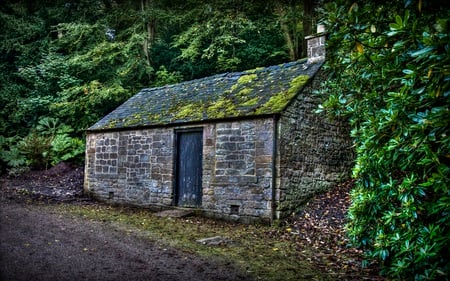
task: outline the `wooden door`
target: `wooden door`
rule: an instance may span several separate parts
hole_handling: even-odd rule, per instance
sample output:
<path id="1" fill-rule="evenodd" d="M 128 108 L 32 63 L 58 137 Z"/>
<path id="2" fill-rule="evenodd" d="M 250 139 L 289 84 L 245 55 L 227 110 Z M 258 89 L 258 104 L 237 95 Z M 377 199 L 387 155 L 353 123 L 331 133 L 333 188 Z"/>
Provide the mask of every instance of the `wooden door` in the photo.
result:
<path id="1" fill-rule="evenodd" d="M 194 131 L 183 131 L 177 133 L 177 152 L 176 175 L 176 187 L 175 202 L 178 206 L 187 207 L 201 207 L 202 191 L 202 167 L 203 133 L 200 129 Z"/>

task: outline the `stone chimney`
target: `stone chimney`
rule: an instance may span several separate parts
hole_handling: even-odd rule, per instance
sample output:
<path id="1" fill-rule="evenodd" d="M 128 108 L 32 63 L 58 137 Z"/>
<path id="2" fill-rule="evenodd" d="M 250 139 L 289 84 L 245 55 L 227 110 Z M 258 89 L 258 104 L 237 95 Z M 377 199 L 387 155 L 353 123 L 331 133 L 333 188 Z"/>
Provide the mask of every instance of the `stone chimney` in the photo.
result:
<path id="1" fill-rule="evenodd" d="M 305 37 L 305 40 L 307 40 L 307 52 L 308 64 L 317 62 L 322 61 L 325 59 L 325 41 L 326 35 L 325 26 L 320 24 L 318 25 L 317 26 L 317 33 L 309 36 Z"/>

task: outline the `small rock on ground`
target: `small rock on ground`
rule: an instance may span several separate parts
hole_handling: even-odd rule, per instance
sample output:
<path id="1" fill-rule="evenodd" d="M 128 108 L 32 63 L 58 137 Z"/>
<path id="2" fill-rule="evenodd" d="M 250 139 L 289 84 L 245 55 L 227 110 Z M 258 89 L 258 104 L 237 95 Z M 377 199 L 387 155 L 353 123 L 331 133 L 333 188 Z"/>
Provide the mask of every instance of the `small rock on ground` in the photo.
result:
<path id="1" fill-rule="evenodd" d="M 189 216 L 193 214 L 194 213 L 190 210 L 175 209 L 172 209 L 168 210 L 164 210 L 157 213 L 155 215 L 159 217 L 166 217 L 181 218 Z"/>

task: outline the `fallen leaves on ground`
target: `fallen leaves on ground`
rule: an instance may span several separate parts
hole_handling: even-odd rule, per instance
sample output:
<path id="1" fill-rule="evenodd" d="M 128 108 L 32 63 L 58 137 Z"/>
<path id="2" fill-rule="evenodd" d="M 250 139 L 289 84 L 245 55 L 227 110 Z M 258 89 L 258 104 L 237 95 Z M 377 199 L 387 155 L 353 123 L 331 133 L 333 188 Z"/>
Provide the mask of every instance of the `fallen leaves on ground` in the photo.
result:
<path id="1" fill-rule="evenodd" d="M 347 221 L 347 211 L 351 203 L 350 196 L 350 191 L 354 185 L 353 181 L 347 181 L 322 194 L 320 194 L 311 199 L 304 207 L 302 211 L 284 221 L 283 226 L 266 234 L 272 237 L 279 237 L 280 240 L 286 241 L 290 241 L 296 245 L 296 250 L 299 254 L 299 258 L 310 258 L 312 263 L 324 271 L 328 271 L 332 274 L 339 274 L 341 278 L 348 280 L 352 280 L 352 276 L 360 280 L 385 280 L 378 275 L 378 267 L 375 262 L 371 262 L 368 267 L 362 268 L 363 256 L 363 252 L 349 245 L 349 240 L 346 234 L 345 225 Z M 309 253 L 310 249 L 315 251 L 314 256 Z"/>

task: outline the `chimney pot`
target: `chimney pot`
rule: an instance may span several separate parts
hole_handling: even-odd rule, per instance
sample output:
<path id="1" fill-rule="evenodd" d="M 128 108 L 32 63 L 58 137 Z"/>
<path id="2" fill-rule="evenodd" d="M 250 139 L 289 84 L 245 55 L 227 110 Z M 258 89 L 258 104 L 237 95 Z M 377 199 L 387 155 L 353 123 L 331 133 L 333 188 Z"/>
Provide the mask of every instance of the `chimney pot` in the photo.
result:
<path id="1" fill-rule="evenodd" d="M 325 25 L 321 24 L 318 24 L 317 27 L 317 33 L 322 33 L 326 31 L 325 29 Z"/>

